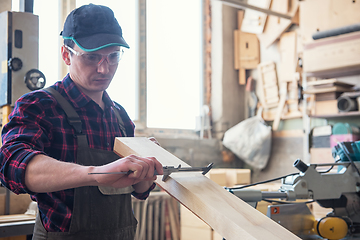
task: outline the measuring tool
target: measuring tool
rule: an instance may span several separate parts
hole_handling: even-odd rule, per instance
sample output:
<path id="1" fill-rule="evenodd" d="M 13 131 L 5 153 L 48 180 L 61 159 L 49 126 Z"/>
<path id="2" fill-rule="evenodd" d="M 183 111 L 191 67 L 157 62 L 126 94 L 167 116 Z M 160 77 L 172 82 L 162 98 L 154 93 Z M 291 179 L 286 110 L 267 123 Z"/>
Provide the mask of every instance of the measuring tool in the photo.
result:
<path id="1" fill-rule="evenodd" d="M 162 180 L 165 181 L 167 180 L 171 173 L 178 172 L 193 172 L 200 171 L 204 175 L 208 172 L 209 172 L 213 165 L 213 163 L 211 163 L 206 167 L 181 167 L 181 164 L 178 165 L 178 167 L 170 166 L 164 166 L 163 169 L 163 176 Z M 133 171 L 130 170 L 126 172 L 102 172 L 98 173 L 96 172 L 92 173 L 88 173 L 89 175 L 98 174 L 129 174 L 133 172 Z M 156 170 L 155 171 L 154 175 L 159 175 Z"/>

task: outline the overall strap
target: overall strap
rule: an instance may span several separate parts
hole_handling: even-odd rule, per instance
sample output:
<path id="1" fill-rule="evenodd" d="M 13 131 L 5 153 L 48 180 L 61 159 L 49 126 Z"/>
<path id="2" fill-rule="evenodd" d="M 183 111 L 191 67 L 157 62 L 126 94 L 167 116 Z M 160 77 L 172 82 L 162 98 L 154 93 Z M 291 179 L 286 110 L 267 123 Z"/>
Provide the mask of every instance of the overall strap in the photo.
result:
<path id="1" fill-rule="evenodd" d="M 113 107 L 111 107 L 115 114 L 117 118 L 119 124 L 120 130 L 122 133 L 122 135 L 123 137 L 127 137 L 126 129 L 125 128 L 124 123 L 118 111 L 115 107 L 111 106 Z"/>
<path id="2" fill-rule="evenodd" d="M 85 136 L 86 144 L 88 146 L 87 142 L 86 137 L 82 132 L 82 125 L 81 120 L 79 116 L 75 110 L 67 100 L 57 91 L 53 88 L 52 87 L 48 87 L 44 89 L 42 90 L 44 90 L 52 95 L 58 102 L 65 112 L 66 115 L 70 125 L 74 128 L 75 131 L 77 136 L 81 139 Z M 122 119 L 118 111 L 115 107 L 111 107 L 114 112 L 119 124 L 120 130 L 122 132 L 122 136 L 126 137 L 127 136 L 126 131 L 123 120 Z M 79 145 L 81 141 L 80 140 Z"/>
<path id="3" fill-rule="evenodd" d="M 81 120 L 79 116 L 76 112 L 75 110 L 70 104 L 59 92 L 54 89 L 50 87 L 43 89 L 44 90 L 51 94 L 57 101 L 61 106 L 65 112 L 65 113 L 70 124 L 74 129 L 76 131 L 76 135 L 81 135 L 82 133 L 82 124 Z"/>
<path id="4" fill-rule="evenodd" d="M 75 131 L 75 134 L 78 140 L 78 146 L 81 147 L 88 147 L 88 143 L 86 135 L 82 133 L 82 124 L 81 120 L 79 116 L 75 110 L 67 100 L 57 91 L 53 88 L 49 87 L 46 88 L 42 90 L 44 90 L 52 95 L 57 101 L 60 105 L 64 111 L 66 115 L 70 125 L 72 126 Z"/>

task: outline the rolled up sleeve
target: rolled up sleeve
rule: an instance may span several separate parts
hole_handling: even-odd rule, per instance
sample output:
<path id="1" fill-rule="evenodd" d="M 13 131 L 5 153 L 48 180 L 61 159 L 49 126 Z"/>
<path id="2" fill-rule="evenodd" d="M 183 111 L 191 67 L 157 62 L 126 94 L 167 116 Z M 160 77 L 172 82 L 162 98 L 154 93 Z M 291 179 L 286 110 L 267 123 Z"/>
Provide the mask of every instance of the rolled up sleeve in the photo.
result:
<path id="1" fill-rule="evenodd" d="M 2 132 L 2 140 L 3 144 L 1 148 L 0 157 L 0 180 L 4 186 L 16 194 L 26 193 L 33 194 L 32 192 L 28 190 L 25 184 L 25 170 L 30 160 L 37 154 L 46 154 L 43 152 L 44 146 L 48 140 L 48 138 L 39 124 L 44 116 L 44 114 L 40 108 L 35 106 L 36 99 L 28 100 L 30 99 L 19 99 L 9 117 L 9 123 L 4 126 Z"/>

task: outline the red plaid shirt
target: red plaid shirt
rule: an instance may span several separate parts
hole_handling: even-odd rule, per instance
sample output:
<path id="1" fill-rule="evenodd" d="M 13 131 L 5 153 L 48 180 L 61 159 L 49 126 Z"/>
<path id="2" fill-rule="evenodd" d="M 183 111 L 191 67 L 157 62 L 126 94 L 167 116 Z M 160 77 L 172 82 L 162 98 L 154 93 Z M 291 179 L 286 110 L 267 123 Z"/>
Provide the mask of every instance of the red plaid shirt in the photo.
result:
<path id="1" fill-rule="evenodd" d="M 37 154 L 43 154 L 68 162 L 76 162 L 77 146 L 73 128 L 69 125 L 63 110 L 53 97 L 43 90 L 38 90 L 26 94 L 17 100 L 15 107 L 9 118 L 9 123 L 4 126 L 2 133 L 3 144 L 0 155 L 0 179 L 3 185 L 17 194 L 29 193 L 33 200 L 37 201 L 46 231 L 65 232 L 69 230 L 73 204 L 74 189 L 48 193 L 33 193 L 25 185 L 25 169 L 31 158 Z M 81 118 L 83 128 L 83 132 L 87 134 L 88 142 L 90 148 L 112 151 L 115 138 L 122 136 L 116 116 L 110 106 L 115 106 L 123 120 L 127 136 L 134 136 L 134 125 L 123 108 L 119 105 L 114 103 L 105 92 L 103 98 L 105 105 L 104 111 L 92 100 L 78 89 L 68 75 L 62 80 L 52 86 L 64 97 L 69 101 Z M 133 193 L 134 196 L 140 199 L 146 199 L 155 184 L 148 191 L 142 194 Z"/>

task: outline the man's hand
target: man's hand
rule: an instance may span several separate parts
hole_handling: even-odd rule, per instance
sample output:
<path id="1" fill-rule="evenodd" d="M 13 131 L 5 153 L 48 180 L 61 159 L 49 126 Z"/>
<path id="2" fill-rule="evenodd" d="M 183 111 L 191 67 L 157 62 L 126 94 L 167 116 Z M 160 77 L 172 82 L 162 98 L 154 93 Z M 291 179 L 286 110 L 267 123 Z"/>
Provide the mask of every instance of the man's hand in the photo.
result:
<path id="1" fill-rule="evenodd" d="M 92 167 L 89 171 L 93 173 L 100 172 L 125 172 L 132 171 L 128 174 L 96 174 L 92 175 L 98 186 L 111 186 L 117 188 L 121 188 L 129 186 L 133 186 L 136 192 L 145 192 L 152 184 L 156 180 L 157 176 L 155 174 L 154 176 L 155 168 L 158 174 L 163 174 L 163 168 L 160 162 L 154 157 L 141 157 L 134 155 L 128 156 L 103 166 Z"/>

